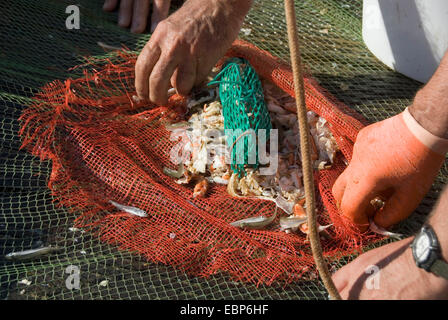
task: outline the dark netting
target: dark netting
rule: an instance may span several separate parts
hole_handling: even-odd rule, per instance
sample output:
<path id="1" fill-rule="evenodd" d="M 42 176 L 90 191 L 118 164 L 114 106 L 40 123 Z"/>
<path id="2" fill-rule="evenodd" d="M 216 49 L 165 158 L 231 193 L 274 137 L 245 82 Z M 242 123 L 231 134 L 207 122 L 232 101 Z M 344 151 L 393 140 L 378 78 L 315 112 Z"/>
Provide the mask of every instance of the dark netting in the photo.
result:
<path id="1" fill-rule="evenodd" d="M 79 1 L 81 16 L 81 30 L 66 30 L 65 25 L 67 1 L 2 1 L 0 23 L 2 42 L 0 53 L 0 97 L 2 118 L 0 124 L 1 150 L 0 255 L 0 296 L 4 299 L 292 299 L 307 299 L 326 298 L 327 294 L 319 280 L 302 280 L 286 285 L 276 281 L 270 285 L 256 285 L 233 281 L 227 274 L 216 274 L 205 278 L 188 276 L 183 272 L 166 265 L 149 263 L 140 257 L 106 244 L 88 232 L 72 229 L 74 216 L 56 205 L 47 186 L 52 167 L 50 162 L 43 162 L 20 148 L 19 125 L 18 118 L 26 107 L 33 103 L 33 97 L 43 85 L 56 79 L 62 80 L 76 75 L 76 70 L 68 71 L 70 67 L 80 64 L 85 56 L 104 57 L 108 55 L 98 42 L 118 47 L 124 45 L 133 50 L 140 50 L 150 35 L 134 35 L 116 25 L 116 14 L 104 14 L 101 9 L 102 1 Z M 421 84 L 393 72 L 376 59 L 363 44 L 361 36 L 362 1 L 296 1 L 303 59 L 307 69 L 320 85 L 349 107 L 357 111 L 371 122 L 382 120 L 403 110 L 411 101 Z M 286 61 L 289 57 L 282 1 L 256 1 L 245 22 L 240 37 Z M 410 219 L 398 227 L 399 232 L 410 234 L 418 228 L 436 200 L 442 187 L 447 180 L 447 167 L 445 163 L 431 191 Z M 61 251 L 30 262 L 9 262 L 4 259 L 5 253 L 39 247 L 48 242 L 62 247 Z M 67 269 L 72 264 L 80 269 L 80 289 L 69 290 L 66 286 Z M 335 270 L 352 258 L 348 257 L 330 267 Z"/>

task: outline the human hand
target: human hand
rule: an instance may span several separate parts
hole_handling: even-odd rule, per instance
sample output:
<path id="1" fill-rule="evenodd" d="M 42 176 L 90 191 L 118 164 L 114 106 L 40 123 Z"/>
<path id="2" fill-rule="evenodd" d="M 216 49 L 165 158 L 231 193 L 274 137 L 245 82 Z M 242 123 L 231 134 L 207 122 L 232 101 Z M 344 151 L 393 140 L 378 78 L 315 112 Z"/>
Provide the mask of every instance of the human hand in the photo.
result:
<path id="1" fill-rule="evenodd" d="M 189 0 L 182 7 L 160 23 L 138 57 L 135 69 L 135 84 L 138 97 L 162 105 L 167 102 L 167 92 L 171 84 L 179 94 L 184 95 L 188 94 L 192 87 L 202 82 L 215 64 L 223 55 L 237 36 L 245 15 L 250 8 L 251 0 Z"/>
<path id="2" fill-rule="evenodd" d="M 127 27 L 131 27 L 131 32 L 136 33 L 141 33 L 145 31 L 147 24 L 151 1 L 147 0 L 105 0 L 103 7 L 103 11 L 114 11 L 119 5 L 119 11 L 118 22 L 119 26 L 127 28 Z M 164 20 L 168 16 L 171 0 L 153 0 L 152 3 L 151 30 L 153 33 L 160 21 Z"/>
<path id="3" fill-rule="evenodd" d="M 355 142 L 353 154 L 350 164 L 337 180 L 332 188 L 333 194 L 342 213 L 359 226 L 363 232 L 367 229 L 369 222 L 369 217 L 373 217 L 375 223 L 379 226 L 387 228 L 407 218 L 418 205 L 430 188 L 445 158 L 444 153 L 440 154 L 432 150 L 420 141 L 410 129 L 405 120 L 404 112 L 396 116 L 371 125 L 360 131 Z M 385 207 L 376 212 L 369 202 L 378 196 L 385 201 Z"/>
<path id="4" fill-rule="evenodd" d="M 447 299 L 448 281 L 424 270 L 417 267 L 413 259 L 412 250 L 409 246 L 411 242 L 412 238 L 407 238 L 369 251 L 361 255 L 353 261 L 340 269 L 334 274 L 332 278 L 338 291 L 343 299 L 389 300 L 396 299 Z"/>

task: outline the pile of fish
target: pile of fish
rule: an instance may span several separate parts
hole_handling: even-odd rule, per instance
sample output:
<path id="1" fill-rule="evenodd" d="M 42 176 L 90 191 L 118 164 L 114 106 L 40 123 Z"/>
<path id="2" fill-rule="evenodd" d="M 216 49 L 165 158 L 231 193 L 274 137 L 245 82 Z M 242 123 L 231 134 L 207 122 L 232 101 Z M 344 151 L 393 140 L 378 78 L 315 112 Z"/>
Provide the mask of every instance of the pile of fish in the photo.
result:
<path id="1" fill-rule="evenodd" d="M 210 184 L 214 183 L 218 184 L 227 185 L 227 191 L 231 196 L 257 198 L 273 201 L 285 214 L 280 219 L 280 227 L 287 232 L 294 232 L 298 230 L 307 233 L 304 193 L 300 156 L 299 130 L 294 99 L 270 83 L 263 82 L 264 95 L 273 128 L 278 130 L 278 158 L 277 169 L 273 174 L 265 175 L 260 173 L 261 166 L 256 169 L 250 166 L 245 167 L 246 175 L 241 177 L 230 169 L 230 154 L 229 149 L 226 145 L 226 137 L 224 127 L 224 118 L 217 88 L 203 88 L 192 94 L 188 101 L 188 111 L 184 121 L 167 124 L 166 129 L 172 132 L 172 139 L 183 141 L 175 153 L 181 156 L 177 170 L 164 168 L 164 172 L 168 175 L 175 178 L 177 184 L 194 184 L 193 197 L 205 197 Z M 329 168 L 332 164 L 338 148 L 327 121 L 311 111 L 307 111 L 308 120 L 312 145 L 312 158 L 316 170 Z M 270 217 L 259 216 L 236 221 L 231 224 L 237 227 L 251 229 L 265 228 L 274 221 L 278 211 Z M 269 158 L 269 150 L 268 146 L 266 152 Z"/>

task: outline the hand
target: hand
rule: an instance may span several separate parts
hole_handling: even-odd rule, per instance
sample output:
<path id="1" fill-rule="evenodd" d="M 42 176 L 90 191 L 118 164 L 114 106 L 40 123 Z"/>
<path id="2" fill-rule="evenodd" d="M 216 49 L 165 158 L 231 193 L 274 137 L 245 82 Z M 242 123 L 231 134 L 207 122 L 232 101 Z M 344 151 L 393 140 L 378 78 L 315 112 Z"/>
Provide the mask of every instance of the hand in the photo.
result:
<path id="1" fill-rule="evenodd" d="M 118 22 L 119 26 L 127 28 L 127 27 L 131 26 L 131 32 L 136 33 L 141 33 L 145 31 L 147 24 L 150 6 L 150 0 L 105 0 L 103 7 L 103 10 L 108 11 L 114 11 L 120 2 Z M 155 30 L 157 25 L 168 16 L 171 0 L 152 0 L 153 12 L 151 18 L 151 33 Z"/>
<path id="2" fill-rule="evenodd" d="M 379 226 L 387 228 L 407 218 L 418 205 L 428 191 L 446 157 L 434 152 L 419 141 L 407 127 L 403 119 L 403 113 L 393 117 L 371 125 L 361 130 L 358 135 L 355 143 L 352 159 L 349 165 L 333 185 L 333 194 L 342 213 L 358 225 L 362 231 L 367 229 L 369 217 L 374 216 L 374 222 Z M 384 208 L 375 213 L 374 208 L 369 202 L 377 196 L 385 200 Z"/>
<path id="3" fill-rule="evenodd" d="M 447 299 L 448 287 L 448 281 L 424 270 L 417 267 L 413 259 L 412 250 L 409 246 L 412 239 L 408 238 L 397 242 L 392 243 L 370 251 L 361 255 L 352 262 L 343 267 L 334 274 L 332 278 L 340 294 L 343 299 L 366 299 L 370 300 L 377 299 L 387 300 L 396 299 Z"/>
<path id="4" fill-rule="evenodd" d="M 163 106 L 167 101 L 167 92 L 171 83 L 178 93 L 184 95 L 188 94 L 192 87 L 202 82 L 215 64 L 223 55 L 237 36 L 245 15 L 250 7 L 251 1 L 247 0 L 189 0 L 182 7 L 160 23 L 150 39 L 143 49 L 138 58 L 135 71 L 135 83 L 137 94 L 141 99 L 149 99 L 153 102 Z"/>

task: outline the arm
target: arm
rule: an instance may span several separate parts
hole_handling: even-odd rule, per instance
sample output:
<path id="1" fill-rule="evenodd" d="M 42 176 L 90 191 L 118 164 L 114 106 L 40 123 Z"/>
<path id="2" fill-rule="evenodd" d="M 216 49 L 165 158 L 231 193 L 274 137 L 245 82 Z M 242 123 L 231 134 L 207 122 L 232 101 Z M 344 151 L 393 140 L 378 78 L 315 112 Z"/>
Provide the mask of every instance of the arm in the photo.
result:
<path id="1" fill-rule="evenodd" d="M 333 279 L 338 290 L 344 299 L 365 299 L 369 300 L 376 299 L 388 300 L 395 299 L 448 299 L 448 281 L 433 274 L 417 267 L 412 255 L 412 250 L 409 245 L 414 238 L 408 238 L 364 253 L 356 259 L 336 272 Z M 446 231 L 448 227 L 448 187 L 445 187 L 428 221 L 436 233 L 441 247 L 443 260 L 448 263 L 448 235 Z M 377 267 L 376 279 L 368 270 L 372 265 Z"/>
<path id="2" fill-rule="evenodd" d="M 135 83 L 137 94 L 141 99 L 148 99 L 158 104 L 163 104 L 167 102 L 167 94 L 170 84 L 181 94 L 187 94 L 193 86 L 203 81 L 217 61 L 221 58 L 237 36 L 246 14 L 250 8 L 252 0 L 187 0 L 181 8 L 160 23 L 137 59 Z"/>
<path id="3" fill-rule="evenodd" d="M 418 92 L 413 103 L 409 108 L 410 112 L 420 125 L 436 136 L 448 139 L 448 53 L 445 54 L 437 70 L 425 87 Z"/>
<path id="4" fill-rule="evenodd" d="M 432 227 L 436 234 L 440 244 L 442 256 L 444 261 L 448 263 L 448 210 L 448 185 L 447 185 L 441 195 L 436 206 L 427 222 L 432 226 Z"/>
<path id="5" fill-rule="evenodd" d="M 445 154 L 448 150 L 447 130 L 448 126 L 448 53 L 446 53 L 437 71 L 425 87 L 418 92 L 408 112 L 404 112 L 396 116 L 371 125 L 361 130 L 357 137 L 351 162 L 333 186 L 333 193 L 342 213 L 359 226 L 361 230 L 367 230 L 369 219 L 373 217 L 376 224 L 383 227 L 389 227 L 407 218 L 418 205 L 430 188 L 440 168 L 445 160 Z M 376 212 L 370 201 L 377 197 L 381 198 L 386 201 L 384 208 Z"/>

